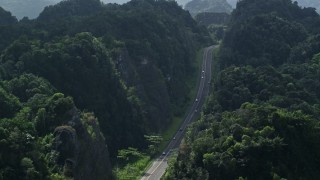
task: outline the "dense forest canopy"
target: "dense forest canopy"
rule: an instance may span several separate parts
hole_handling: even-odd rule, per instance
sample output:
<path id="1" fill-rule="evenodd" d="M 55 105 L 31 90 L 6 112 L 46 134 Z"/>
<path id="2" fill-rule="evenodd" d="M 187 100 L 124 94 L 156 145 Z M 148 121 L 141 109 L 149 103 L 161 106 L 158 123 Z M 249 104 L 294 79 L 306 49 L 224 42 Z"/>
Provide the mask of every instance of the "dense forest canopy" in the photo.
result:
<path id="1" fill-rule="evenodd" d="M 67 177 L 78 179 L 101 179 L 112 178 L 110 162 L 114 160 L 119 149 L 131 147 L 143 150 L 149 145 L 145 135 L 157 134 L 165 129 L 172 122 L 173 116 L 182 114 L 189 97 L 190 86 L 186 83 L 188 79 L 195 75 L 195 58 L 197 49 L 210 43 L 211 40 L 205 28 L 197 25 L 188 12 L 184 11 L 177 3 L 172 1 L 134 0 L 123 5 L 110 4 L 106 5 L 97 0 L 67 0 L 44 9 L 36 20 L 24 18 L 19 22 L 8 12 L 0 8 L 0 35 L 2 39 L 0 43 L 0 147 L 0 179 L 57 179 Z"/>
<path id="2" fill-rule="evenodd" d="M 292 3 L 291 0 L 278 0 L 266 1 L 249 0 L 245 1 L 240 1 L 237 6 L 237 9 L 232 12 L 231 24 L 223 42 L 222 54 L 223 62 L 221 62 L 223 66 L 235 64 L 235 65 L 246 64 L 254 65 L 269 64 L 277 66 L 286 62 L 289 58 L 291 53 L 295 53 L 295 49 L 301 45 L 308 37 L 307 35 L 316 36 L 319 31 L 319 15 L 311 8 L 300 8 L 296 3 Z"/>
<path id="3" fill-rule="evenodd" d="M 319 92 L 320 80 L 320 48 L 318 44 L 319 16 L 313 8 L 302 8 L 289 0 L 242 0 L 237 4 L 237 9 L 233 11 L 230 24 L 224 38 L 218 54 L 220 69 L 216 66 L 215 80 L 213 84 L 213 91 L 208 99 L 200 119 L 191 126 L 186 134 L 185 142 L 181 145 L 177 159 L 170 165 L 165 179 L 290 179 L 317 179 L 320 174 L 319 168 L 320 164 L 319 157 L 320 121 L 319 117 L 320 107 L 320 96 Z"/>

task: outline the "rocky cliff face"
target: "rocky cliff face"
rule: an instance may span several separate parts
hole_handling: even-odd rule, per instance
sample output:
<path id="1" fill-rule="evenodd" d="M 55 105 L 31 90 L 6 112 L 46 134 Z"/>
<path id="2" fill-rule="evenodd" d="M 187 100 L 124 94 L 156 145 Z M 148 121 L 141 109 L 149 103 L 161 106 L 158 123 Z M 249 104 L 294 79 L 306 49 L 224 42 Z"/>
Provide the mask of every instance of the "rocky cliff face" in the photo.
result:
<path id="1" fill-rule="evenodd" d="M 155 64 L 154 60 L 144 57 L 142 57 L 136 62 L 131 58 L 126 48 L 122 48 L 114 55 L 117 57 L 114 57 L 116 68 L 119 72 L 121 77 L 124 81 L 128 87 L 133 87 L 142 103 L 146 118 L 155 120 L 151 122 L 147 122 L 149 127 L 163 127 L 163 124 L 168 123 L 172 114 L 169 94 L 166 83 L 161 71 Z"/>
<path id="2" fill-rule="evenodd" d="M 57 127 L 54 132 L 55 141 L 54 146 L 55 150 L 59 152 L 58 160 L 58 164 L 63 167 L 63 171 L 64 175 L 68 177 L 72 177 L 77 180 L 87 180 L 91 179 L 100 180 L 113 179 L 111 169 L 110 161 L 109 157 L 109 153 L 103 137 L 100 131 L 97 119 L 96 119 L 92 113 L 84 113 L 80 114 L 78 110 L 74 108 L 71 112 L 73 118 L 65 125 Z"/>

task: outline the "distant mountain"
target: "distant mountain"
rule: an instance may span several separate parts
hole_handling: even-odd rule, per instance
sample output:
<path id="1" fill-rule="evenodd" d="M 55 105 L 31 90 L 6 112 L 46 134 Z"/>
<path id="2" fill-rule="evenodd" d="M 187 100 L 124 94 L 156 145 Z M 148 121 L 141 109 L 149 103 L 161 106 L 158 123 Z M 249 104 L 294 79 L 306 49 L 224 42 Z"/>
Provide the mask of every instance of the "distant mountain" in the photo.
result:
<path id="1" fill-rule="evenodd" d="M 206 12 L 210 12 L 223 13 L 223 12 L 227 13 L 231 13 L 232 10 L 232 6 L 225 0 L 193 0 L 191 1 L 185 5 L 185 9 L 189 11 L 192 16 L 194 16 L 198 14 L 199 13 Z"/>

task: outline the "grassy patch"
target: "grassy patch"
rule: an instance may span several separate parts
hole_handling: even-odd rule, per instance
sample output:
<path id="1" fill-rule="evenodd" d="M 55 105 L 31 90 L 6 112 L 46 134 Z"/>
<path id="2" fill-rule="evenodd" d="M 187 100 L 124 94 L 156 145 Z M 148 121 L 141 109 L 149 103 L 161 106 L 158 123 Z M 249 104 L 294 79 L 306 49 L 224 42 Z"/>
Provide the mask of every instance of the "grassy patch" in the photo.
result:
<path id="1" fill-rule="evenodd" d="M 148 167 L 151 162 L 150 156 L 146 155 L 142 155 L 136 161 L 132 162 L 130 162 L 123 167 L 117 168 L 119 167 L 115 167 L 113 171 L 117 178 L 117 179 L 122 180 L 136 180 L 140 179 L 141 173 L 142 175 L 146 168 L 146 164 Z"/>

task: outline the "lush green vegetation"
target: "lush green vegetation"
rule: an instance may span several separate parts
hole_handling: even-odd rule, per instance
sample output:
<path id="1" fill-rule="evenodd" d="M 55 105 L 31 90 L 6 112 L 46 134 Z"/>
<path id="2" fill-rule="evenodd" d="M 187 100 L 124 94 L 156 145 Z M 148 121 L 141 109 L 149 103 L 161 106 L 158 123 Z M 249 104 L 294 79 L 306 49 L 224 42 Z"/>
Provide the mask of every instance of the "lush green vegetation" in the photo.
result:
<path id="1" fill-rule="evenodd" d="M 238 3 L 237 8 L 233 13 L 230 28 L 225 37 L 221 54 L 223 61 L 221 62 L 222 66 L 239 65 L 247 64 L 255 66 L 260 65 L 269 65 L 278 66 L 288 61 L 291 54 L 295 53 L 295 49 L 303 44 L 309 35 L 315 35 L 319 32 L 318 29 L 319 16 L 313 9 L 309 8 L 300 9 L 298 5 L 292 4 L 290 0 L 283 0 L 265 1 L 261 2 L 256 0 L 250 1 L 242 1 Z M 265 7 L 263 8 L 256 8 L 258 7 Z"/>
<path id="2" fill-rule="evenodd" d="M 65 176 L 67 177 L 74 176 L 69 173 L 67 166 L 64 163 L 65 159 L 73 157 L 70 153 L 72 153 L 71 143 L 62 150 L 53 147 L 61 147 L 58 143 L 62 140 L 52 135 L 58 131 L 57 127 L 76 133 L 80 133 L 78 128 L 83 128 L 83 124 L 78 123 L 76 118 L 79 114 L 76 109 L 73 101 L 71 97 L 66 97 L 61 93 L 57 93 L 47 80 L 30 74 L 23 74 L 10 80 L 2 81 L 0 90 L 1 94 L 0 131 L 0 136 L 1 140 L 0 147 L 1 158 L 0 171 L 0 175 L 1 179 L 54 179 Z M 84 145 L 79 144 L 79 148 L 83 148 L 77 153 L 84 155 L 89 152 L 84 147 L 90 143 L 85 139 L 88 133 L 85 128 L 78 136 L 79 141 L 83 141 Z M 103 177 L 110 177 L 110 171 L 106 165 Z M 87 122 L 86 127 L 94 129 L 91 124 Z M 73 168 L 81 168 L 82 163 L 80 163 Z M 96 139 L 102 138 L 100 134 L 96 134 Z M 89 118 L 83 117 L 84 122 Z M 73 125 L 67 124 L 69 122 L 75 124 Z M 95 162 L 100 164 L 99 160 Z M 95 122 L 94 118 L 91 122 Z"/>
<path id="3" fill-rule="evenodd" d="M 194 65 L 196 68 L 196 73 L 197 75 L 192 77 L 186 82 L 188 86 L 190 89 L 188 96 L 189 101 L 185 104 L 181 106 L 182 112 L 186 112 L 190 107 L 194 101 L 196 97 L 197 93 L 197 85 L 199 84 L 199 80 L 201 71 L 201 65 L 203 57 L 203 50 L 201 50 L 197 52 L 196 61 L 195 60 Z M 173 117 L 173 121 L 165 131 L 161 132 L 162 138 L 163 136 L 163 141 L 160 143 L 159 148 L 160 151 L 157 153 L 159 153 L 163 152 L 161 150 L 165 149 L 165 148 L 175 135 L 176 133 L 180 128 L 181 123 L 182 123 L 185 118 L 186 113 L 182 113 Z"/>
<path id="4" fill-rule="evenodd" d="M 185 138 L 185 143 L 181 145 L 179 154 L 176 160 L 168 169 L 165 179 L 304 179 L 316 179 L 320 176 L 319 166 L 320 148 L 319 144 L 320 134 L 320 122 L 319 118 L 320 106 L 320 96 L 319 92 L 320 80 L 320 48 L 317 42 L 320 16 L 312 9 L 302 9 L 289 0 L 276 0 L 272 1 L 254 0 L 243 0 L 238 3 L 237 9 L 233 12 L 231 21 L 222 43 L 219 54 L 219 64 L 222 68 L 215 76 L 212 92 L 204 108 L 201 118 L 190 127 Z"/>
<path id="5" fill-rule="evenodd" d="M 117 158 L 117 164 L 114 171 L 117 176 L 117 178 L 122 180 L 139 179 L 141 175 L 145 170 L 145 169 L 150 162 L 150 156 L 146 154 L 144 154 L 133 148 L 127 148 L 129 149 L 120 150 L 118 155 Z"/>
<path id="6" fill-rule="evenodd" d="M 133 148 L 123 149 L 119 151 L 117 158 L 117 165 L 114 169 L 114 173 L 118 179 L 139 179 L 148 166 L 151 165 L 153 158 L 158 156 L 167 145 L 171 141 L 175 134 L 179 129 L 181 124 L 184 119 L 185 114 L 179 114 L 174 117 L 171 123 L 165 131 L 160 132 L 161 136 L 157 135 L 145 136 L 145 137 L 149 144 L 146 153 L 142 153 Z M 183 110 L 188 108 L 195 98 L 197 92 L 196 85 L 198 84 L 199 76 L 194 76 L 189 79 L 187 83 L 191 90 L 189 93 L 189 98 L 192 100 L 180 108 Z M 196 68 L 196 74 L 200 74 L 203 50 L 198 51 L 196 61 L 193 63 Z M 126 156 L 131 156 L 132 154 L 136 158 L 129 158 Z M 123 152 L 127 152 L 125 157 Z"/>
<path id="7" fill-rule="evenodd" d="M 50 42 L 32 41 L 24 39 L 15 41 L 12 45 L 7 48 L 2 55 L 2 77 L 5 79 L 11 78 L 20 72 L 25 72 L 32 73 L 45 78 L 54 85 L 54 87 L 73 97 L 79 108 L 95 112 L 99 118 L 102 131 L 112 150 L 121 148 L 128 144 L 136 144 L 143 143 L 144 130 L 142 128 L 144 118 L 139 115 L 139 107 L 134 101 L 130 102 L 125 88 L 117 76 L 114 68 L 107 54 L 107 51 L 100 41 L 89 33 L 80 33 L 73 37 L 63 37 Z M 126 124 L 129 128 L 124 129 L 120 124 Z M 118 133 L 116 137 L 109 137 Z M 132 111 L 137 112 L 136 116 Z M 121 141 L 123 144 L 116 144 Z"/>
<path id="8" fill-rule="evenodd" d="M 9 13 L 0 8 L 0 54 L 0 147 L 0 179 L 57 179 L 65 178 L 86 179 L 101 179 L 112 178 L 110 160 L 115 166 L 119 154 L 125 150 L 135 150 L 138 163 L 129 165 L 132 161 L 123 161 L 117 165 L 125 170 L 133 166 L 137 167 L 137 173 L 141 172 L 148 161 L 156 152 L 162 139 L 155 139 L 153 135 L 164 132 L 173 123 L 174 117 L 182 115 L 190 98 L 191 83 L 197 75 L 196 54 L 198 48 L 212 42 L 206 29 L 197 25 L 190 15 L 173 1 L 135 0 L 123 5 L 110 4 L 106 6 L 97 0 L 66 0 L 45 9 L 36 20 L 23 19 L 18 21 Z"/>

